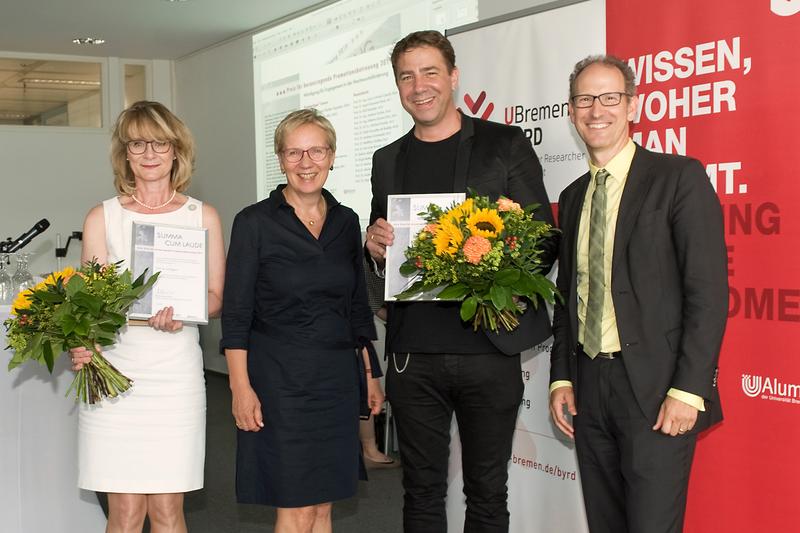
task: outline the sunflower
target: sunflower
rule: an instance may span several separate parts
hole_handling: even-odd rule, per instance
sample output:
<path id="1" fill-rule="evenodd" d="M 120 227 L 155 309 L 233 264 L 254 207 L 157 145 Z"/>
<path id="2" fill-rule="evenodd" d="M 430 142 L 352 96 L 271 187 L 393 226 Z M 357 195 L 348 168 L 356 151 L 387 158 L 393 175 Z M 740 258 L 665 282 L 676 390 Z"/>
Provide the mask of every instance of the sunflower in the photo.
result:
<path id="1" fill-rule="evenodd" d="M 468 197 L 465 201 L 449 210 L 442 218 L 451 221 L 456 224 L 470 216 L 474 211 L 474 200 Z"/>
<path id="2" fill-rule="evenodd" d="M 458 250 L 460 245 L 463 240 L 463 235 L 460 229 L 446 216 L 440 220 L 439 226 L 433 238 L 436 255 L 449 255 L 452 257 Z"/>
<path id="3" fill-rule="evenodd" d="M 18 293 L 14 300 L 12 304 L 12 313 L 17 314 L 17 312 L 23 310 L 28 309 L 31 305 L 31 301 L 29 298 L 33 293 L 32 289 L 28 289 Z"/>
<path id="4" fill-rule="evenodd" d="M 472 235 L 479 236 L 486 238 L 497 238 L 504 228 L 503 222 L 498 213 L 493 209 L 488 209 L 484 208 L 477 211 L 467 218 L 467 225 Z"/>
<path id="5" fill-rule="evenodd" d="M 75 273 L 76 271 L 73 267 L 69 266 L 61 271 L 52 273 L 43 281 L 47 285 L 56 285 L 58 278 L 62 279 L 62 283 L 66 283 Z"/>

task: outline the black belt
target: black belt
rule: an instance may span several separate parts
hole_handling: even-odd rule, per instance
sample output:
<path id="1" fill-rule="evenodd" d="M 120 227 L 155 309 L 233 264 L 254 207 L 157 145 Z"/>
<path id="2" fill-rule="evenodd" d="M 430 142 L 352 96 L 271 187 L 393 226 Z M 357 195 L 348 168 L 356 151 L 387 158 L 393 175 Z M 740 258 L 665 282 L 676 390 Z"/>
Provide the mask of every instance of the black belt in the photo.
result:
<path id="1" fill-rule="evenodd" d="M 617 359 L 617 358 L 621 357 L 621 351 L 611 352 L 603 352 L 601 351 L 596 354 L 595 358 L 601 358 L 611 360 Z M 588 356 L 584 350 L 583 345 L 579 344 L 578 349 Z"/>

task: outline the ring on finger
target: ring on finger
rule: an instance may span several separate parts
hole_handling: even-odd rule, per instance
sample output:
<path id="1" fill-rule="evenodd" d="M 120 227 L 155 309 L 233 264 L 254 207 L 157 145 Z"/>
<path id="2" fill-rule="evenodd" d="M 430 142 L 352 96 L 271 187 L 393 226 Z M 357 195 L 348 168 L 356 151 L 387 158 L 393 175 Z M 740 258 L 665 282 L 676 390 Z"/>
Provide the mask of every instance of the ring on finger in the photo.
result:
<path id="1" fill-rule="evenodd" d="M 373 240 L 374 242 L 374 233 L 372 234 L 370 234 L 370 240 Z"/>

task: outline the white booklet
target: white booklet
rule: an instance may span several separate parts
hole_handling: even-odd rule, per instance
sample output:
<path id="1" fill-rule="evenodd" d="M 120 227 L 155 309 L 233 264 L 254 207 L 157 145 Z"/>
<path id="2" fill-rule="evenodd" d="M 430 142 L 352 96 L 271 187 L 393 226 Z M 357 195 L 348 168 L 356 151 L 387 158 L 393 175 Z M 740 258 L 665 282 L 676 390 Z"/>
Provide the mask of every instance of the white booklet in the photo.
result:
<path id="1" fill-rule="evenodd" d="M 147 269 L 147 276 L 159 271 L 159 277 L 153 288 L 131 307 L 128 314 L 129 319 L 147 319 L 163 308 L 169 306 L 173 307 L 173 319 L 189 323 L 208 324 L 208 289 L 207 230 L 203 228 L 133 222 L 131 269 L 134 279 Z"/>
<path id="2" fill-rule="evenodd" d="M 418 214 L 427 211 L 429 204 L 434 204 L 445 210 L 455 203 L 462 203 L 467 196 L 463 193 L 456 193 L 418 194 L 388 195 L 387 202 L 387 221 L 394 227 L 394 243 L 387 248 L 385 275 L 385 292 L 384 297 L 386 301 L 397 301 L 396 295 L 407 289 L 417 280 L 417 276 L 407 277 L 400 273 L 400 267 L 406 261 L 405 252 L 415 236 L 428 222 Z M 441 289 L 415 296 L 409 300 L 437 300 L 436 295 Z"/>

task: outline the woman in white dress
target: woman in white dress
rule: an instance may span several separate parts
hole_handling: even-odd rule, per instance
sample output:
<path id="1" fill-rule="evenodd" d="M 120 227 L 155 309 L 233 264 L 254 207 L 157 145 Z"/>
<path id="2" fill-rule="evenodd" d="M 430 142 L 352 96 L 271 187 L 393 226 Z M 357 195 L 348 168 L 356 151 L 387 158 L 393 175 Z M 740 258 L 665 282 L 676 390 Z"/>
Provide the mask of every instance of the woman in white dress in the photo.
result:
<path id="1" fill-rule="evenodd" d="M 107 533 L 141 532 L 146 515 L 153 533 L 174 533 L 187 531 L 183 511 L 184 492 L 202 488 L 205 447 L 205 384 L 197 327 L 174 320 L 172 307 L 165 307 L 148 320 L 148 326 L 127 326 L 121 330 L 116 344 L 105 349 L 106 358 L 134 382 L 133 387 L 119 398 L 105 400 L 94 406 L 81 405 L 79 416 L 79 488 L 108 493 L 109 511 Z M 122 262 L 122 268 L 129 268 L 130 255 L 133 221 L 201 227 L 208 229 L 208 316 L 217 316 L 221 309 L 225 261 L 220 219 L 214 208 L 182 193 L 187 189 L 193 168 L 194 146 L 191 134 L 184 124 L 161 103 L 140 101 L 123 111 L 118 119 L 112 137 L 111 158 L 118 194 L 89 211 L 84 224 L 82 262 L 95 258 L 102 263 Z M 74 371 L 90 360 L 90 353 L 81 347 L 71 351 Z"/>

